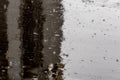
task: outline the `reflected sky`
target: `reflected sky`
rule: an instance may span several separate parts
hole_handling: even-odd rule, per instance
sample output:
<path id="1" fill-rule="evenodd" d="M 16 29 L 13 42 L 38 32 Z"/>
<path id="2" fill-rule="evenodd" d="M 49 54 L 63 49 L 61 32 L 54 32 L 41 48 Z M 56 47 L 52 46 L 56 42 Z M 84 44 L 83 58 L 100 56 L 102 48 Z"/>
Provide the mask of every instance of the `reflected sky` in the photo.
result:
<path id="1" fill-rule="evenodd" d="M 66 40 L 62 42 L 62 54 L 68 54 L 68 56 L 63 56 L 63 63 L 67 64 L 66 65 L 64 73 L 65 73 L 65 80 L 120 80 L 119 73 L 120 75 L 120 34 L 119 36 L 120 32 L 120 4 L 119 6 L 120 1 L 118 0 L 75 0 L 63 0 L 63 4 L 65 9 L 64 16 L 65 21 L 63 26 L 63 30 L 65 39 Z"/>

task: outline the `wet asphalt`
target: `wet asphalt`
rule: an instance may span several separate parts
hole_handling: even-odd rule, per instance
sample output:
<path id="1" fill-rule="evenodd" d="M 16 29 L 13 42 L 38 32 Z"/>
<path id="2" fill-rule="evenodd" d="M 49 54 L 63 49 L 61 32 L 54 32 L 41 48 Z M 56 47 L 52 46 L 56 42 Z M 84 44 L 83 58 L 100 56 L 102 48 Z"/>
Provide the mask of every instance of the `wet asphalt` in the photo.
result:
<path id="1" fill-rule="evenodd" d="M 0 0 L 0 80 L 62 80 L 62 71 L 60 70 L 61 66 L 63 69 L 63 65 L 61 63 L 60 50 L 62 39 L 62 30 L 63 18 L 62 11 L 63 9 L 60 0 L 47 0 L 49 1 L 43 0 L 20 0 L 17 2 L 9 0 L 10 1 L 4 0 Z"/>

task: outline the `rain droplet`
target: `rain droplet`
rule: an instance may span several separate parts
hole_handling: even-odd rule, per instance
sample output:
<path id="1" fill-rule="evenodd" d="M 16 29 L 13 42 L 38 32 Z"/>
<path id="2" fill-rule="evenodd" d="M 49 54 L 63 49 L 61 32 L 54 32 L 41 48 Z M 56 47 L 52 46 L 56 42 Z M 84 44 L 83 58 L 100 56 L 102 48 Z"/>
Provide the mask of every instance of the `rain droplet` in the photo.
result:
<path id="1" fill-rule="evenodd" d="M 101 21 L 105 22 L 107 20 L 104 19 Z"/>
<path id="2" fill-rule="evenodd" d="M 116 58 L 116 62 L 119 62 L 118 58 L 117 60 Z"/>
<path id="3" fill-rule="evenodd" d="M 96 35 L 96 33 L 93 34 Z"/>

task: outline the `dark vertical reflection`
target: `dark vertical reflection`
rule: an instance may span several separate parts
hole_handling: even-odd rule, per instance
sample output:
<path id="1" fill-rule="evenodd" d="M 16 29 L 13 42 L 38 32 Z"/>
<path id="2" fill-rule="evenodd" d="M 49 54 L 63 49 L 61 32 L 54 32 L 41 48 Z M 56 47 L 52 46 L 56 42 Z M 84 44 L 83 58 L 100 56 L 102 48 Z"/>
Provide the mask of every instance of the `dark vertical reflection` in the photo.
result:
<path id="1" fill-rule="evenodd" d="M 8 1 L 6 0 L 0 0 L 0 80 L 8 80 L 7 70 L 8 62 L 6 58 L 6 54 L 8 49 L 8 45 L 7 34 L 7 29 L 6 18 L 6 14 L 8 3 Z"/>
<path id="2" fill-rule="evenodd" d="M 43 9 L 43 13 L 45 16 L 46 21 L 44 23 L 43 32 L 44 38 L 43 45 L 44 47 L 42 51 L 44 56 L 43 59 L 44 63 L 43 64 L 43 68 L 41 72 L 40 70 L 40 74 L 39 79 L 42 80 L 63 80 L 62 77 L 62 72 L 61 68 L 65 65 L 61 64 L 61 59 L 60 55 L 61 51 L 61 43 L 63 38 L 62 37 L 62 32 L 63 16 L 63 8 L 61 2 L 63 0 L 43 0 L 43 5 L 42 3 Z"/>
<path id="3" fill-rule="evenodd" d="M 41 65 L 42 67 L 42 57 L 43 57 L 41 52 L 43 47 L 42 44 L 43 35 L 42 34 L 43 26 L 42 28 L 44 19 L 42 15 L 41 16 L 42 12 L 41 4 L 43 4 L 39 1 L 41 0 L 22 0 L 21 11 L 21 19 L 20 17 L 21 22 L 21 26 L 23 30 L 21 31 L 23 32 L 22 35 L 22 39 L 23 55 L 22 60 L 23 58 L 23 67 L 24 65 L 23 69 L 24 67 L 23 72 L 23 77 L 26 78 L 33 78 L 31 77 L 36 76 L 37 78 L 38 74 L 38 70 Z"/>

